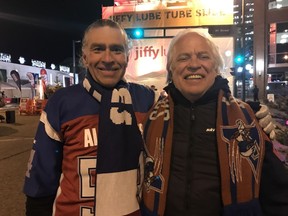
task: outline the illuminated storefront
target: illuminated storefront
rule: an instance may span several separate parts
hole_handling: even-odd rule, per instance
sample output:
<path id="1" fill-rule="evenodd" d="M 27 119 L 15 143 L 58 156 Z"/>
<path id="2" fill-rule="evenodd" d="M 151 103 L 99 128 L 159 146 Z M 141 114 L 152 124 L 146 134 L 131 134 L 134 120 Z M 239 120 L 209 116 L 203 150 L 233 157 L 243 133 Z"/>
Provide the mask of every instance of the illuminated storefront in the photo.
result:
<path id="1" fill-rule="evenodd" d="M 7 54 L 4 55 L 0 53 L 0 90 L 5 92 L 5 96 L 9 98 L 34 98 L 35 96 L 43 100 L 44 96 L 45 87 L 50 86 L 61 85 L 62 87 L 66 87 L 72 84 L 72 78 L 69 73 L 69 68 L 62 66 L 61 71 L 50 69 L 45 68 L 42 62 L 35 60 L 31 61 L 34 63 L 31 66 L 13 63 L 7 60 L 9 55 Z M 11 74 L 12 71 L 16 71 L 19 75 L 21 90 L 15 83 Z"/>
<path id="2" fill-rule="evenodd" d="M 270 74 L 271 80 L 268 80 L 272 82 L 279 81 L 288 81 L 288 22 L 282 22 L 280 23 L 271 23 L 270 26 L 269 37 L 268 58 L 268 74 Z"/>

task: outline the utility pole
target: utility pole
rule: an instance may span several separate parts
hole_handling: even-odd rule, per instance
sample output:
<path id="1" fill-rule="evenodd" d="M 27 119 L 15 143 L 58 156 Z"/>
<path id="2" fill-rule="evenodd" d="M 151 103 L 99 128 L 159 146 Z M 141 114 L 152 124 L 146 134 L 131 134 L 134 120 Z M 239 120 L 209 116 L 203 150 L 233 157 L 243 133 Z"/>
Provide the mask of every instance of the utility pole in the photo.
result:
<path id="1" fill-rule="evenodd" d="M 246 99 L 246 77 L 245 60 L 245 26 L 245 0 L 241 0 L 241 17 L 242 15 L 241 22 L 241 27 L 240 46 L 242 55 L 244 58 L 244 60 L 242 64 L 243 70 L 241 75 L 242 81 L 242 100 L 245 101 Z"/>
<path id="2" fill-rule="evenodd" d="M 75 45 L 76 43 L 80 43 L 82 41 L 78 40 L 73 40 L 72 43 L 73 58 L 73 67 L 72 65 L 73 69 L 73 83 L 75 86 L 76 82 L 75 84 L 76 80 L 76 58 L 75 49 Z"/>

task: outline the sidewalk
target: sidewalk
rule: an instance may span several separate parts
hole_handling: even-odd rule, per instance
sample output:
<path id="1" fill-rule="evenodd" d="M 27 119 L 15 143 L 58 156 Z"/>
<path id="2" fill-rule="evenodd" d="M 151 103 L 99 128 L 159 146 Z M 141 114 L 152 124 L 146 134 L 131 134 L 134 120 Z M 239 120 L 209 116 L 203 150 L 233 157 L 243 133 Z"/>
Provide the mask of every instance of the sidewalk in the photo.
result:
<path id="1" fill-rule="evenodd" d="M 27 115 L 19 115 L 18 111 L 15 111 L 15 123 L 6 123 L 6 119 L 2 122 L 0 122 L 0 140 L 1 142 L 1 138 L 14 137 L 12 138 L 19 137 L 25 137 L 30 136 L 28 137 L 34 136 L 36 131 L 40 115 L 29 116 Z M 1 115 L 6 116 L 2 114 L 4 113 L 0 113 Z"/>
<path id="2" fill-rule="evenodd" d="M 27 169 L 27 164 L 30 153 L 33 143 L 34 137 L 40 116 L 20 116 L 16 111 L 15 123 L 8 123 L 4 122 L 0 123 L 0 168 L 1 172 L 0 177 L 0 215 L 11 216 L 25 216 L 25 196 L 22 191 L 24 181 L 25 173 Z"/>

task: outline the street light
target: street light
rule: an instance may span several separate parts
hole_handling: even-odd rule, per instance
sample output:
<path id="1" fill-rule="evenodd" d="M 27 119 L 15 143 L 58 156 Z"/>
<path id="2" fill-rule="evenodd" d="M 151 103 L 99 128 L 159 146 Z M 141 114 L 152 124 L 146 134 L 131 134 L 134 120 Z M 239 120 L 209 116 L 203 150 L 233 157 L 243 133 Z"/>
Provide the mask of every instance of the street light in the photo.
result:
<path id="1" fill-rule="evenodd" d="M 73 40 L 72 42 L 73 60 L 73 84 L 77 84 L 75 83 L 76 81 L 76 75 L 75 77 L 76 73 L 76 61 L 75 48 L 75 44 L 77 43 L 81 43 L 81 40 Z"/>

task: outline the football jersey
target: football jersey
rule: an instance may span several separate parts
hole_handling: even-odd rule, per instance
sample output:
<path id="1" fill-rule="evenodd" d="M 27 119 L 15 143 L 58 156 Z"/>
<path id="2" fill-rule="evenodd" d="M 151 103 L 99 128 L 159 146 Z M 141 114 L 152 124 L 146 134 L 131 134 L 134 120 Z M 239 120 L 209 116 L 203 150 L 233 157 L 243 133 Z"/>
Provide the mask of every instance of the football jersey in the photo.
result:
<path id="1" fill-rule="evenodd" d="M 135 159 L 133 160 L 128 157 L 127 160 L 129 167 L 122 167 L 113 171 L 109 170 L 98 173 L 96 169 L 97 165 L 97 154 L 99 114 L 100 103 L 84 88 L 82 84 L 72 86 L 58 90 L 49 100 L 44 110 L 41 115 L 29 161 L 24 184 L 24 193 L 28 196 L 36 198 L 56 195 L 53 208 L 53 215 L 59 216 L 68 215 L 72 216 L 77 215 L 85 216 L 96 215 L 100 216 L 105 215 L 134 215 L 139 211 L 139 207 L 137 197 L 137 188 L 140 184 L 139 171 L 139 160 L 135 164 Z M 138 84 L 129 83 L 128 87 L 132 100 L 133 107 L 138 124 L 141 124 L 146 114 L 152 106 L 154 102 L 154 92 L 150 89 Z M 142 147 L 140 143 L 135 143 L 135 148 L 126 149 L 125 151 L 134 151 L 141 158 Z M 111 154 L 116 153 L 111 148 Z"/>

